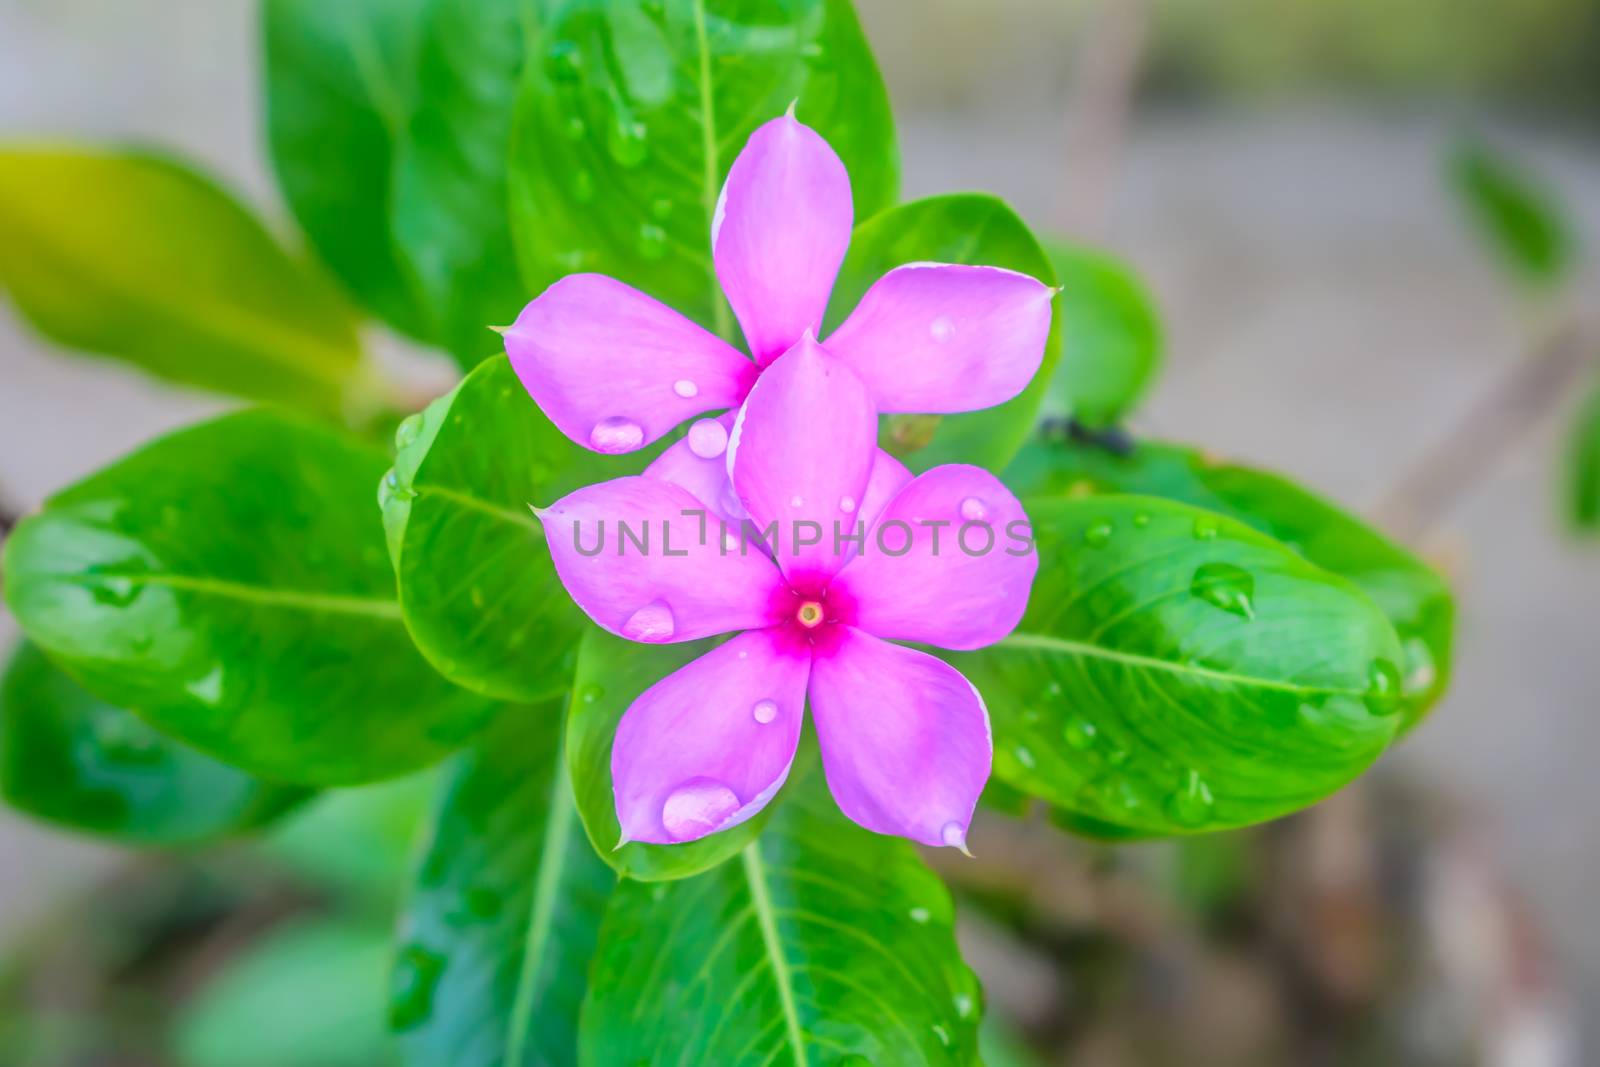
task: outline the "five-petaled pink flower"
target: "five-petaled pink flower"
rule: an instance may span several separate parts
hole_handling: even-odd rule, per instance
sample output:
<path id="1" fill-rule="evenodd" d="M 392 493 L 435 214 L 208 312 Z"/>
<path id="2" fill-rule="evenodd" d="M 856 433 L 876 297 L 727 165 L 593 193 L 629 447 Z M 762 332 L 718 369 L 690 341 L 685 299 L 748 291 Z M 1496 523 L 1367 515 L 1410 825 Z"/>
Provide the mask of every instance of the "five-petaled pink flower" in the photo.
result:
<path id="1" fill-rule="evenodd" d="M 781 787 L 795 755 L 808 697 L 828 784 L 843 813 L 870 830 L 962 848 L 974 807 L 989 774 L 992 751 L 987 712 L 974 687 L 948 663 L 891 639 L 955 649 L 980 648 L 1009 634 L 1023 613 L 1038 562 L 1028 543 L 1020 551 L 995 533 L 1027 526 L 1020 504 L 991 473 L 969 466 L 941 466 L 916 477 L 875 449 L 876 415 L 869 390 L 855 374 L 806 336 L 764 372 L 739 412 L 725 460 L 740 509 L 757 528 L 785 530 L 813 522 L 829 535 L 788 538 L 775 555 L 709 533 L 708 504 L 684 486 L 659 477 L 626 477 L 580 489 L 539 512 L 558 574 L 577 604 L 604 629 L 640 641 L 683 641 L 744 631 L 650 687 L 627 709 L 611 752 L 615 799 L 624 842 L 680 843 L 735 825 L 759 811 Z M 834 537 L 834 523 L 865 537 L 857 544 Z M 654 534 L 642 551 L 636 540 L 644 529 Z"/>

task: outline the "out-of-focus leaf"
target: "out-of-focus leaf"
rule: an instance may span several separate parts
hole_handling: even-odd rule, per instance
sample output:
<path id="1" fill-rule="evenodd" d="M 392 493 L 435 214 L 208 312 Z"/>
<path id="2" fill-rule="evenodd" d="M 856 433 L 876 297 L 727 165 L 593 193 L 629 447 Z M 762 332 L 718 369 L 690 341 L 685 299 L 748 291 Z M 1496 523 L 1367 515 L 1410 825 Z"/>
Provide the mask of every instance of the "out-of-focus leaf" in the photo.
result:
<path id="1" fill-rule="evenodd" d="M 101 702 L 57 669 L 30 643 L 17 647 L 0 681 L 0 795 L 15 809 L 69 828 L 141 844 L 167 845 L 190 844 L 256 828 L 309 797 L 307 790 L 265 783 L 162 735 L 132 713 Z"/>
<path id="2" fill-rule="evenodd" d="M 607 910 L 582 1018 L 581 1045 L 585 1064 L 608 1065 L 663 1062 L 705 1064 L 783 1063 L 900 1065 L 975 1064 L 982 997 L 975 977 L 960 959 L 951 928 L 953 911 L 948 891 L 902 839 L 868 833 L 838 814 L 814 760 L 796 768 L 789 800 L 737 859 L 691 879 L 662 884 L 620 883 Z"/>
<path id="3" fill-rule="evenodd" d="M 266 124 L 271 154 L 284 195 L 316 250 L 362 304 L 393 326 L 426 342 L 437 334 L 417 284 L 395 246 L 391 224 L 393 166 L 410 121 L 415 95 L 416 52 L 422 13 L 429 0 L 263 0 Z"/>
<path id="4" fill-rule="evenodd" d="M 406 622 L 419 648 L 440 671 L 459 684 L 507 700 L 539 700 L 565 690 L 570 681 L 577 640 L 589 625 L 556 577 L 543 532 L 528 505 L 545 505 L 584 485 L 640 472 L 646 456 L 601 456 L 573 444 L 552 425 L 529 398 L 503 354 L 483 362 L 453 391 L 399 426 L 395 468 L 380 490 L 386 529 Z"/>
<path id="5" fill-rule="evenodd" d="M 959 194 L 926 198 L 889 209 L 857 225 L 835 288 L 825 324 L 829 332 L 843 322 L 872 283 L 892 268 L 910 262 L 925 261 L 1006 267 L 1054 285 L 1056 276 L 1048 258 L 1023 221 L 1003 202 L 989 195 Z M 1040 369 L 1024 392 L 1004 404 L 981 411 L 947 416 L 894 416 L 887 419 L 882 444 L 918 472 L 949 462 L 969 463 L 1000 470 L 1028 437 L 1061 355 L 1059 296 L 1056 318 Z"/>
<path id="6" fill-rule="evenodd" d="M 29 636 L 92 692 L 111 703 L 136 709 L 159 729 L 208 753 L 273 780 L 320 785 L 349 784 L 393 776 L 436 760 L 466 739 L 488 711 L 485 700 L 447 684 L 418 654 L 401 621 L 372 492 L 385 465 L 380 454 L 313 425 L 264 411 L 249 411 L 199 425 L 155 441 L 48 500 L 43 511 L 22 521 L 4 544 L 5 599 Z"/>
<path id="7" fill-rule="evenodd" d="M 1590 533 L 1600 527 L 1600 389 L 1597 389 L 1583 406 L 1571 431 L 1568 466 L 1568 510 L 1575 527 Z"/>
<path id="8" fill-rule="evenodd" d="M 622 639 L 591 626 L 581 642 L 567 728 L 566 756 L 580 817 L 595 851 L 624 877 L 644 881 L 680 879 L 703 871 L 730 858 L 759 834 L 772 810 L 784 801 L 782 793 L 748 821 L 700 840 L 670 846 L 632 842 L 616 848 L 622 834 L 616 813 L 611 770 L 611 755 L 614 733 L 625 711 L 645 689 L 717 645 L 718 639 L 660 645 L 643 645 Z"/>
<path id="9" fill-rule="evenodd" d="M 1507 156 L 1476 140 L 1457 145 L 1449 164 L 1451 185 L 1471 222 L 1501 267 L 1515 279 L 1536 285 L 1550 285 L 1564 280 L 1572 260 L 1574 241 L 1572 230 L 1552 191 Z"/>
<path id="10" fill-rule="evenodd" d="M 1079 423 L 1096 428 L 1114 424 L 1126 416 L 1138 402 L 1161 361 L 1162 339 L 1160 322 L 1151 297 L 1137 275 L 1123 262 L 1105 253 L 1059 241 L 1047 241 L 1045 247 L 1062 290 L 1056 305 L 1063 353 L 1051 389 Z"/>
<path id="11" fill-rule="evenodd" d="M 616 877 L 593 851 L 580 826 L 561 752 L 564 699 L 540 705 L 507 708 L 482 740 L 454 766 L 436 813 L 404 913 L 391 1004 L 391 1026 L 400 1033 L 403 1060 L 418 1067 L 552 1067 L 576 1064 L 578 1018 L 602 914 Z"/>
<path id="12" fill-rule="evenodd" d="M 383 1067 L 396 1062 L 393 1043 L 385 1029 L 383 989 L 392 949 L 385 929 L 336 919 L 299 922 L 273 931 L 227 964 L 179 1014 L 173 1039 L 181 1067 Z"/>
<path id="13" fill-rule="evenodd" d="M 1352 584 L 1307 562 L 1285 546 L 1228 517 L 1150 496 L 1026 500 L 1041 563 L 1027 612 L 1015 633 L 988 649 L 949 656 L 985 697 L 994 725 L 994 774 L 1016 787 L 1098 822 L 1142 831 L 1180 833 L 1252 824 L 1310 805 L 1353 779 L 1385 749 L 1401 719 L 1399 642 L 1381 610 Z"/>
<path id="14" fill-rule="evenodd" d="M 1401 640 L 1405 728 L 1415 724 L 1445 691 L 1449 680 L 1455 603 L 1444 580 L 1423 562 L 1352 515 L 1276 474 L 1214 460 L 1194 450 L 1153 442 L 1140 442 L 1123 456 L 1090 444 L 1055 439 L 1030 442 L 1006 471 L 1006 483 L 1023 497 L 1076 496 L 1093 493 L 1140 494 L 1172 499 L 1228 515 L 1280 541 L 1316 565 L 1352 581 L 1385 612 Z"/>
<path id="15" fill-rule="evenodd" d="M 433 312 L 441 343 L 468 369 L 499 347 L 489 325 L 510 323 L 529 296 L 519 280 L 508 214 L 507 162 L 513 114 L 527 40 L 533 31 L 533 0 L 428 0 L 422 13 L 415 100 L 407 133 L 395 159 L 393 222 L 395 239 Z"/>
<path id="16" fill-rule="evenodd" d="M 63 344 L 125 361 L 160 377 L 193 386 L 337 414 L 362 363 L 352 317 L 329 282 L 286 254 L 246 209 L 211 180 L 178 163 L 149 154 L 78 147 L 14 145 L 0 149 L 0 279 L 21 312 L 41 333 Z"/>
<path id="17" fill-rule="evenodd" d="M 329 790 L 262 839 L 256 847 L 270 859 L 286 867 L 302 881 L 345 898 L 354 904 L 390 914 L 403 887 L 415 844 L 436 791 L 437 772 L 431 770 L 403 778 L 367 786 Z"/>
<path id="18" fill-rule="evenodd" d="M 512 217 L 519 260 L 534 293 L 568 272 L 597 271 L 622 279 L 731 339 L 735 328 L 711 266 L 710 231 L 723 179 L 753 130 L 798 100 L 797 117 L 827 138 L 850 172 L 856 216 L 861 219 L 893 203 L 899 178 L 894 129 L 882 80 L 848 0 L 743 0 L 737 3 L 707 3 L 703 0 L 640 0 L 602 5 L 586 0 L 551 0 L 518 104 L 511 169 Z"/>

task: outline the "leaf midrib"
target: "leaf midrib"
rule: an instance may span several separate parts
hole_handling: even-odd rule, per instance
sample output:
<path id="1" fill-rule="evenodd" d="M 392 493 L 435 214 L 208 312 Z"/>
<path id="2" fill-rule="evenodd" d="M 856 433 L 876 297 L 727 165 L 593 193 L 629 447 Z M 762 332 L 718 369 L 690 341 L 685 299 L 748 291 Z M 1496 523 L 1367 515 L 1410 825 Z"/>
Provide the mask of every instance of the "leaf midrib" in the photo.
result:
<path id="1" fill-rule="evenodd" d="M 534 1006 L 534 983 L 548 946 L 561 879 L 565 871 L 576 810 L 570 776 L 564 751 L 558 749 L 548 817 L 540 850 L 539 872 L 530 904 L 523 957 L 509 1022 L 505 1061 L 508 1067 L 517 1067 L 524 1062 L 528 1030 Z"/>
<path id="2" fill-rule="evenodd" d="M 266 588 L 224 579 L 186 575 L 142 572 L 120 574 L 112 571 L 61 576 L 79 585 L 100 584 L 109 577 L 124 580 L 135 586 L 156 586 L 246 602 L 315 612 L 364 616 L 398 622 L 402 618 L 397 600 L 336 594 L 324 594 L 301 590 Z"/>
<path id="3" fill-rule="evenodd" d="M 741 860 L 765 949 L 773 972 L 785 1018 L 788 1040 L 794 1056 L 795 1067 L 808 1067 L 808 1060 L 795 1001 L 789 966 L 778 937 L 774 911 L 767 887 L 765 869 L 756 838 L 741 852 Z"/>
<path id="4" fill-rule="evenodd" d="M 1025 648 L 1102 659 L 1134 667 L 1161 670 L 1177 674 L 1186 674 L 1235 685 L 1270 689 L 1299 694 L 1325 694 L 1361 697 L 1368 695 L 1368 690 L 1347 687 L 1298 685 L 1290 682 L 1247 675 L 1198 666 L 1188 665 L 1043 634 L 1015 633 L 1000 641 L 995 647 Z"/>

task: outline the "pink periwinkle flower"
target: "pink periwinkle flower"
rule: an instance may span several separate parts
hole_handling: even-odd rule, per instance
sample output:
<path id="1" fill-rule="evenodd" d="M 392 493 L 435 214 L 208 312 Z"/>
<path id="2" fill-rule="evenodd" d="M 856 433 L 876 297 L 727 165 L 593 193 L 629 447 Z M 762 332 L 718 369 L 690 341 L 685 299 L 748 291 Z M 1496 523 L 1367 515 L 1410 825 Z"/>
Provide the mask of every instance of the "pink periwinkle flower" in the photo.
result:
<path id="1" fill-rule="evenodd" d="M 611 766 L 622 841 L 669 843 L 693 840 L 747 820 L 773 798 L 791 769 L 809 699 L 828 786 L 844 814 L 870 830 L 963 849 L 972 813 L 990 770 L 992 750 L 987 711 L 976 689 L 948 663 L 893 640 L 961 650 L 992 644 L 1013 630 L 1025 607 L 1037 565 L 1020 503 L 992 474 L 973 466 L 941 466 L 916 477 L 876 447 L 875 390 L 847 364 L 813 340 L 801 324 L 799 341 L 769 365 L 748 395 L 724 444 L 739 521 L 770 532 L 754 547 L 706 515 L 719 513 L 693 489 L 661 475 L 626 477 L 579 489 L 539 512 L 558 575 L 578 605 L 605 630 L 641 642 L 687 641 L 735 631 L 738 635 L 648 688 L 626 711 L 615 735 Z M 792 119 L 773 136 L 798 137 Z M 712 486 L 715 471 L 689 471 Z"/>
<path id="2" fill-rule="evenodd" d="M 644 447 L 695 415 L 738 408 L 760 375 L 805 335 L 816 337 L 853 229 L 853 212 L 849 177 L 840 159 L 817 133 L 795 119 L 792 110 L 756 130 L 731 167 L 713 216 L 711 242 L 715 273 L 742 329 L 752 360 L 718 337 L 636 289 L 601 274 L 575 274 L 557 281 L 529 304 L 505 333 L 505 348 L 521 381 L 548 418 L 573 441 L 601 453 L 625 453 Z M 1019 394 L 1040 367 L 1049 328 L 1053 290 L 1028 275 L 995 267 L 916 263 L 893 268 L 873 285 L 847 320 L 823 342 L 820 351 L 858 376 L 878 413 L 955 413 L 990 407 Z M 730 424 L 703 424 L 683 447 L 703 453 L 720 445 Z"/>

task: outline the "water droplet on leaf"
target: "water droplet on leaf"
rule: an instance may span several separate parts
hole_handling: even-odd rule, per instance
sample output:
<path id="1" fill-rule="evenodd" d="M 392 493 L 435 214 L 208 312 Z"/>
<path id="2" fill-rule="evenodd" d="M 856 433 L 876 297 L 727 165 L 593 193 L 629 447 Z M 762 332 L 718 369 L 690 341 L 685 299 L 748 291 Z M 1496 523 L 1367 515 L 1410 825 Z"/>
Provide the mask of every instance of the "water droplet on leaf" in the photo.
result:
<path id="1" fill-rule="evenodd" d="M 394 443 L 397 451 L 403 450 L 415 441 L 419 435 L 422 427 L 422 417 L 420 413 L 414 413 L 401 420 L 395 430 Z"/>
<path id="2" fill-rule="evenodd" d="M 665 231 L 659 226 L 650 223 L 646 223 L 640 226 L 637 248 L 641 257 L 648 260 L 659 260 L 663 258 L 667 250 L 667 237 Z"/>
<path id="3" fill-rule="evenodd" d="M 1372 715 L 1385 716 L 1394 714 L 1400 710 L 1402 690 L 1400 671 L 1390 660 L 1379 657 L 1369 666 L 1368 689 L 1363 701 Z"/>
<path id="4" fill-rule="evenodd" d="M 1180 824 L 1189 827 L 1202 826 L 1211 819 L 1214 802 L 1210 789 L 1196 770 L 1191 769 L 1187 773 L 1181 785 L 1168 801 L 1168 811 L 1172 818 Z"/>
<path id="5" fill-rule="evenodd" d="M 1197 567 L 1192 578 L 1190 588 L 1191 594 L 1231 614 L 1248 619 L 1254 619 L 1253 595 L 1254 591 L 1254 578 L 1248 571 L 1227 562 L 1210 562 Z"/>
<path id="6" fill-rule="evenodd" d="M 595 196 L 594 177 L 588 170 L 579 168 L 573 171 L 570 177 L 570 192 L 574 200 L 580 204 L 587 204 L 593 201 Z"/>
<path id="7" fill-rule="evenodd" d="M 1218 534 L 1218 525 L 1216 520 L 1210 517 L 1200 517 L 1195 520 L 1193 528 L 1193 537 L 1198 540 L 1213 540 Z"/>
<path id="8" fill-rule="evenodd" d="M 426 1021 L 432 1015 L 434 995 L 439 980 L 447 963 L 442 956 L 414 943 L 402 949 L 398 955 L 391 977 L 390 1016 L 391 1027 L 398 1031 L 409 1030 Z"/>
<path id="9" fill-rule="evenodd" d="M 577 80 L 581 72 L 582 56 L 578 45 L 571 41 L 557 41 L 552 44 L 546 52 L 545 61 L 546 71 L 553 80 L 560 82 L 571 82 Z"/>
<path id="10" fill-rule="evenodd" d="M 1064 739 L 1070 747 L 1080 750 L 1087 750 L 1094 745 L 1098 733 L 1094 724 L 1082 719 L 1072 719 L 1064 727 Z"/>
<path id="11" fill-rule="evenodd" d="M 1083 540 L 1090 547 L 1102 547 L 1108 543 L 1112 536 L 1113 526 L 1108 522 L 1099 522 L 1085 529 Z"/>
<path id="12" fill-rule="evenodd" d="M 629 117 L 619 114 L 608 132 L 607 147 L 612 159 L 623 167 L 635 167 L 643 163 L 648 153 L 645 128 L 643 124 Z"/>

